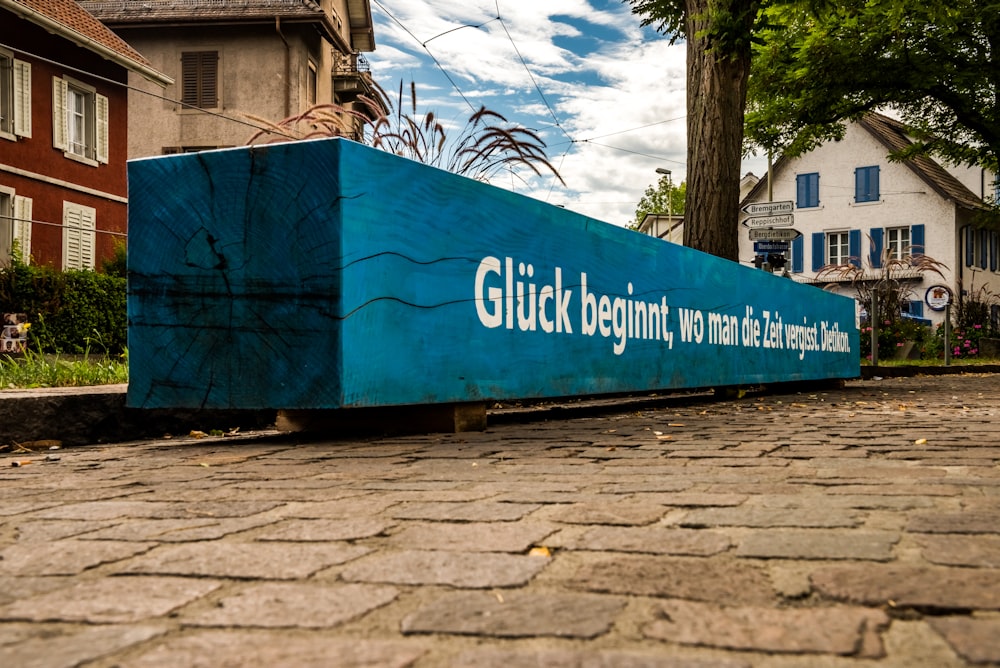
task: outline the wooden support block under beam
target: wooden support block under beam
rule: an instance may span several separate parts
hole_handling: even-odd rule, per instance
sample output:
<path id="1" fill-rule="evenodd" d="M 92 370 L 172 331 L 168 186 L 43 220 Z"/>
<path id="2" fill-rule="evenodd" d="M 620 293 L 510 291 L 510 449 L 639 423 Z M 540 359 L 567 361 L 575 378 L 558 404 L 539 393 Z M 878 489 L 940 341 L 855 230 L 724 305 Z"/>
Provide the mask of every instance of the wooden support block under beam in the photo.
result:
<path id="1" fill-rule="evenodd" d="M 282 410 L 277 413 L 276 428 L 280 431 L 295 432 L 366 433 L 456 433 L 468 431 L 482 431 L 486 429 L 486 404 L 481 402 L 468 403 L 438 404 L 326 410 Z"/>

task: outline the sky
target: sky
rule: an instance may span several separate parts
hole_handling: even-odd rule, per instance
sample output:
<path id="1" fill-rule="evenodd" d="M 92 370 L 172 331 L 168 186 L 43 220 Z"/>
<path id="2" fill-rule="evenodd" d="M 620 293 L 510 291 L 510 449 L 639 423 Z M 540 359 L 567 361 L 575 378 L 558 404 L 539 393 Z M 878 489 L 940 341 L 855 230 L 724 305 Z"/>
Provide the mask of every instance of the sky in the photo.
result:
<path id="1" fill-rule="evenodd" d="M 640 20 L 622 0 L 371 0 L 375 29 L 376 51 L 366 54 L 374 79 L 395 98 L 401 81 L 405 89 L 405 111 L 409 111 L 408 85 L 415 82 L 419 114 L 431 111 L 457 135 L 474 109 L 483 106 L 540 135 L 546 144 L 546 154 L 566 182 L 565 187 L 551 176 L 539 178 L 524 170 L 493 179 L 491 183 L 622 227 L 633 223 L 635 208 L 647 188 L 658 181 L 657 168 L 669 169 L 674 186 L 686 179 L 685 44 L 670 45 L 666 37 L 640 25 Z M 741 174 L 751 170 L 759 176 L 767 169 L 763 160 L 745 161 Z"/>

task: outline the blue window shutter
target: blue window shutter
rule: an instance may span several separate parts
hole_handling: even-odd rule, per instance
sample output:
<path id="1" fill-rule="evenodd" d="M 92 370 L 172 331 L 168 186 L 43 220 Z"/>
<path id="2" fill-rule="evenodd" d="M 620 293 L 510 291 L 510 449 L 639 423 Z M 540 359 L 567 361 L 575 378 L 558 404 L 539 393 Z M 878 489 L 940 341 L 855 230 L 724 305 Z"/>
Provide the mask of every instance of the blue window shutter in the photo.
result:
<path id="1" fill-rule="evenodd" d="M 850 258 L 849 262 L 855 266 L 860 267 L 861 265 L 860 259 L 861 257 L 861 234 L 860 230 L 851 230 L 849 233 L 849 252 Z"/>
<path id="2" fill-rule="evenodd" d="M 825 259 L 825 234 L 821 232 L 812 234 L 812 271 L 818 271 L 826 264 Z"/>
<path id="3" fill-rule="evenodd" d="M 998 254 L 1000 254 L 1000 233 L 993 231 L 991 233 L 990 256 L 990 270 L 995 272 L 998 268 Z"/>
<path id="4" fill-rule="evenodd" d="M 855 202 L 869 202 L 878 201 L 880 196 L 879 187 L 879 166 L 864 167 L 856 168 L 855 173 Z"/>
<path id="5" fill-rule="evenodd" d="M 807 208 L 819 206 L 818 189 L 818 185 L 819 173 L 809 173 L 796 175 L 796 208 Z"/>
<path id="6" fill-rule="evenodd" d="M 965 262 L 966 266 L 971 267 L 974 265 L 975 259 L 975 236 L 974 231 L 971 227 L 965 226 Z"/>
<path id="7" fill-rule="evenodd" d="M 988 258 L 987 258 L 989 246 L 989 234 L 988 230 L 982 229 L 980 232 L 980 266 L 982 269 L 986 269 L 988 265 Z"/>
<path id="8" fill-rule="evenodd" d="M 792 241 L 792 273 L 802 273 L 804 266 L 804 237 L 800 236 Z"/>
<path id="9" fill-rule="evenodd" d="M 924 314 L 923 306 L 923 302 L 918 300 L 913 300 L 909 302 L 909 314 L 913 316 L 922 318 Z"/>
<path id="10" fill-rule="evenodd" d="M 911 226 L 910 231 L 910 255 L 921 255 L 925 254 L 925 226 L 921 224 Z"/>
<path id="11" fill-rule="evenodd" d="M 881 228 L 872 228 L 869 235 L 871 239 L 870 262 L 872 268 L 880 268 L 881 264 L 883 249 L 883 238 L 884 230 Z"/>

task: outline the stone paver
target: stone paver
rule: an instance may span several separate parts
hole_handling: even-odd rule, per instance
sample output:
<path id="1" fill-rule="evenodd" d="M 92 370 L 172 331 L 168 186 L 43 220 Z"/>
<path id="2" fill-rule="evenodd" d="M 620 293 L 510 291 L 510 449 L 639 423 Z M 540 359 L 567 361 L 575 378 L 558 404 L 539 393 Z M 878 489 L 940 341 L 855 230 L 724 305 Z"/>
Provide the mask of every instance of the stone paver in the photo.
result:
<path id="1" fill-rule="evenodd" d="M 82 581 L 70 587 L 16 601 L 0 608 L 0 620 L 21 620 L 99 623 L 132 623 L 166 615 L 172 611 L 221 587 L 221 582 L 205 579 L 162 577 L 120 577 Z"/>
<path id="2" fill-rule="evenodd" d="M 358 668 L 367 667 L 404 668 L 412 666 L 428 649 L 416 643 L 387 640 L 372 640 L 314 635 L 291 638 L 287 632 L 235 631 L 214 630 L 195 632 L 169 638 L 127 663 L 128 668 L 175 668 L 179 666 L 194 668 L 272 668 L 279 666 L 294 666 L 298 668 Z"/>
<path id="3" fill-rule="evenodd" d="M 410 550 L 398 552 L 390 552 L 357 562 L 343 570 L 342 577 L 348 581 L 392 583 L 402 585 L 439 584 L 465 588 L 509 587 L 526 584 L 548 564 L 549 559 L 537 556 L 525 556 L 491 553 L 462 553 L 439 551 Z"/>
<path id="4" fill-rule="evenodd" d="M 587 639 L 606 633 L 614 622 L 615 617 L 626 603 L 625 599 L 582 594 L 538 593 L 507 593 L 454 592 L 442 596 L 404 619 L 402 623 L 402 633 L 446 633 L 492 637 L 507 637 L 516 638 L 546 636 Z"/>
<path id="5" fill-rule="evenodd" d="M 183 617 L 186 624 L 225 627 L 279 627 L 320 628 L 333 627 L 391 602 L 398 596 L 398 590 L 391 587 L 349 584 L 332 586 L 313 583 L 291 583 L 282 582 L 251 585 L 234 594 L 219 599 L 211 609 Z"/>
<path id="6" fill-rule="evenodd" d="M 857 654 L 864 646 L 863 640 L 866 633 L 888 625 L 889 619 L 883 612 L 860 608 L 777 609 L 754 607 L 721 607 L 686 601 L 668 601 L 660 604 L 657 614 L 658 619 L 644 629 L 644 634 L 648 637 L 689 645 L 710 646 L 739 650 L 758 650 L 783 653 L 810 653 L 844 655 Z M 874 654 L 882 654 L 877 648 Z"/>
<path id="7" fill-rule="evenodd" d="M 942 635 L 961 657 L 975 664 L 1000 664 L 1000 619 L 995 618 L 943 617 L 930 619 L 928 622 L 933 629 Z"/>
<path id="8" fill-rule="evenodd" d="M 115 569 L 119 573 L 275 579 L 293 579 L 307 577 L 324 568 L 349 561 L 370 552 L 368 548 L 340 543 L 318 544 L 284 544 L 264 542 L 196 542 L 177 545 L 164 545 Z"/>
<path id="9" fill-rule="evenodd" d="M 404 436 L 250 434 L 240 438 L 172 438 L 64 449 L 46 463 L 15 468 L 0 442 L 0 666 L 63 668 L 345 666 L 567 668 L 947 668 L 1000 664 L 1000 375 L 968 374 L 848 382 L 844 388 L 785 390 L 724 401 L 701 395 L 618 399 L 566 402 L 560 410 L 503 408 L 484 432 Z"/>
<path id="10" fill-rule="evenodd" d="M 887 561 L 891 559 L 893 546 L 900 540 L 900 534 L 892 532 L 856 531 L 846 537 L 842 534 L 827 530 L 761 530 L 751 532 L 741 539 L 735 552 L 738 556 L 762 558 L 860 560 Z"/>

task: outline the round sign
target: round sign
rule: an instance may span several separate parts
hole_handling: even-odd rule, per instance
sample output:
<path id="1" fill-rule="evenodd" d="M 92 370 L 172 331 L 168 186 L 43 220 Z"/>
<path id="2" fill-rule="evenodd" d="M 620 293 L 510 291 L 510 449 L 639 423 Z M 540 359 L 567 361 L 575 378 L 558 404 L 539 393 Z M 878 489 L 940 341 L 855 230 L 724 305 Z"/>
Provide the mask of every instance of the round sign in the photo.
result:
<path id="1" fill-rule="evenodd" d="M 930 308 L 935 311 L 942 311 L 951 301 L 952 294 L 950 289 L 943 285 L 934 285 L 927 289 L 925 296 L 925 301 Z"/>

